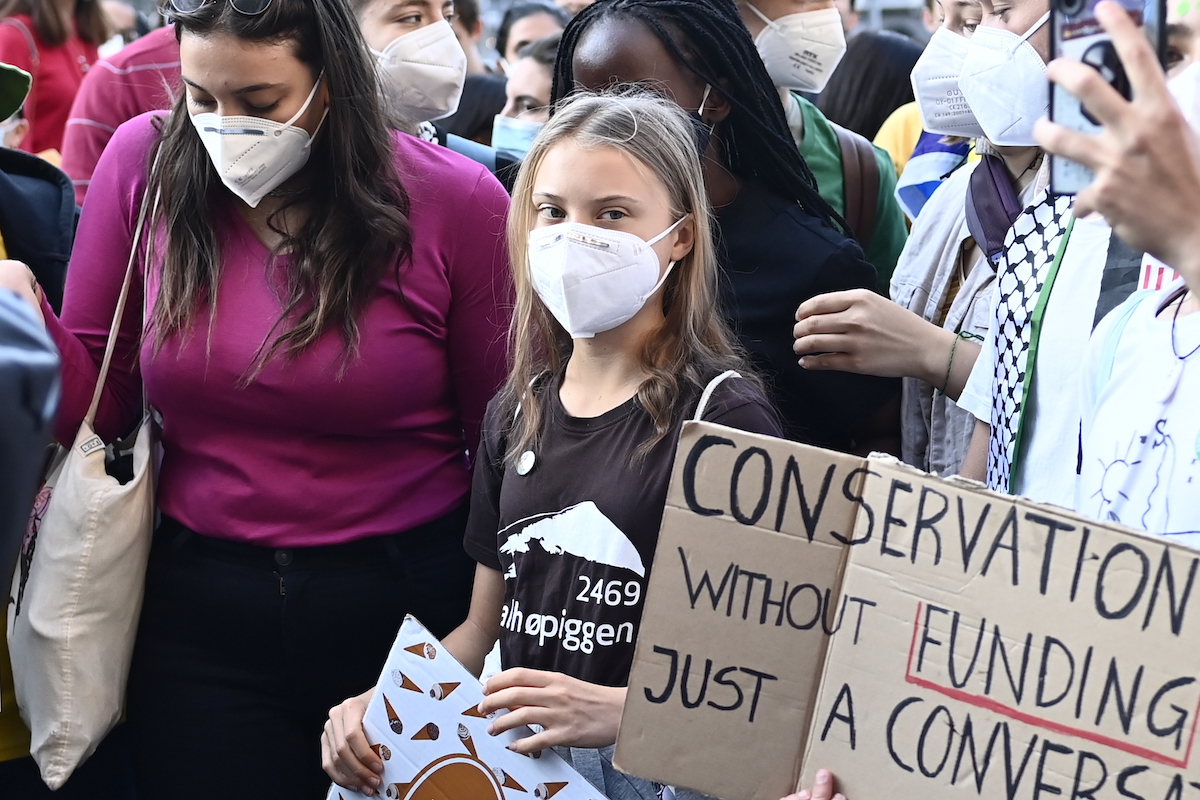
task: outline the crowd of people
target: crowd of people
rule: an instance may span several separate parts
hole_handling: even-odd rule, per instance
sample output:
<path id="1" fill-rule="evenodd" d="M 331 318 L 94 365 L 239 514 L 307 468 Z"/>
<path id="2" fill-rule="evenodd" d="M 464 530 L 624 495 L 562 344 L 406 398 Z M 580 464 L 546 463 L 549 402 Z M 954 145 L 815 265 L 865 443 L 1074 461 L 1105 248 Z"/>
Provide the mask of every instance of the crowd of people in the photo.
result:
<path id="1" fill-rule="evenodd" d="M 612 767 L 635 640 L 585 652 L 505 623 L 515 608 L 563 610 L 595 624 L 641 621 L 645 569 L 635 599 L 616 608 L 579 601 L 573 562 L 543 548 L 510 546 L 529 524 L 559 526 L 652 563 L 680 429 L 692 418 L 850 453 L 889 452 L 914 465 L 1200 547 L 1200 415 L 1186 410 L 1200 383 L 1200 227 L 1200 3 L 1169 7 L 1165 59 L 1115 3 L 1096 7 L 1132 82 L 1132 100 L 1078 61 L 1051 61 L 1050 0 L 929 0 L 926 46 L 896 33 L 855 29 L 853 5 L 827 0 L 605 0 L 482 7 L 472 0 L 164 0 L 159 28 L 140 9 L 96 0 L 0 0 L 0 260 L 0 297 L 46 329 L 62 362 L 55 439 L 69 444 L 86 417 L 106 443 L 126 435 L 152 408 L 161 425 L 155 525 L 123 719 L 57 793 L 68 798 L 323 797 L 330 783 L 378 795 L 383 764 L 361 727 L 374 682 L 404 615 L 417 616 L 484 685 L 495 731 L 534 725 L 518 753 L 554 747 L 609 798 L 658 798 L 663 788 Z M 16 703 L 5 645 L 0 641 L 0 795 L 48 798 Z M 1051 80 L 1076 97 L 1104 128 L 1090 135 L 1047 121 Z M 1050 191 L 1051 159 L 1068 158 L 1094 170 L 1094 183 L 1074 197 Z M 824 770 L 795 800 L 834 799 L 835 778 Z"/>

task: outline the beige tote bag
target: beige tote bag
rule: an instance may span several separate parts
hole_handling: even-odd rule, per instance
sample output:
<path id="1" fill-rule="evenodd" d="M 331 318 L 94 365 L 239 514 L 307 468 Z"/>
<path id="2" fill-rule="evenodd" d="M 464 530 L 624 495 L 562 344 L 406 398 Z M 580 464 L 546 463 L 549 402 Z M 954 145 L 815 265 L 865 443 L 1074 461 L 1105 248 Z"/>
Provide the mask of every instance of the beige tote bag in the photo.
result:
<path id="1" fill-rule="evenodd" d="M 45 485 L 38 496 L 14 579 L 8 611 L 8 640 L 18 707 L 32 734 L 31 752 L 49 789 L 59 789 L 120 719 L 143 595 L 144 580 L 154 523 L 154 475 L 152 456 L 156 432 L 148 409 L 132 438 L 109 448 L 94 432 L 94 423 L 133 276 L 146 210 L 144 197 L 128 263 L 91 405 L 70 449 L 59 446 Z M 106 472 L 107 449 L 132 450 L 132 478 L 123 483 Z"/>

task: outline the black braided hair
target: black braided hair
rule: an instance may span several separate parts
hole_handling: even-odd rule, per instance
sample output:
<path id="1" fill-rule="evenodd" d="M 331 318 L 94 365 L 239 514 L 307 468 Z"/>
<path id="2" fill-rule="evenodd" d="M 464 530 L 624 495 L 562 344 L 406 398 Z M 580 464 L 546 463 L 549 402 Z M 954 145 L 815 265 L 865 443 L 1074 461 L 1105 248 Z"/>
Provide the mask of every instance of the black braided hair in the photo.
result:
<path id="1" fill-rule="evenodd" d="M 633 18 L 649 27 L 678 62 L 729 100 L 731 112 L 720 128 L 726 165 L 733 174 L 743 179 L 756 179 L 777 194 L 796 201 L 807 213 L 848 234 L 848 225 L 817 191 L 815 178 L 794 143 L 778 93 L 733 2 L 729 0 L 599 0 L 580 11 L 563 32 L 553 73 L 552 106 L 576 89 L 572 63 L 580 39 L 593 23 L 608 18 Z"/>

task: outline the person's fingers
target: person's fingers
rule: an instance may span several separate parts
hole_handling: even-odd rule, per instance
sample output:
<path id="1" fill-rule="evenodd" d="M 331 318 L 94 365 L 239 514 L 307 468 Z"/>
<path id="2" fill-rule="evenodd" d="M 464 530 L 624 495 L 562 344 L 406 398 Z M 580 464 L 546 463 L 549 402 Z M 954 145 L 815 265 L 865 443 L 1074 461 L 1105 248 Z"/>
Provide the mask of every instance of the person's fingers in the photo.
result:
<path id="1" fill-rule="evenodd" d="M 489 715 L 504 710 L 514 711 L 523 706 L 529 704 L 527 700 L 522 702 L 525 696 L 522 692 L 523 687 L 511 687 L 496 691 L 487 695 L 478 707 L 479 712 L 485 715 Z"/>
<path id="2" fill-rule="evenodd" d="M 345 740 L 350 750 L 360 767 L 356 772 L 367 784 L 377 786 L 379 782 L 378 776 L 383 770 L 383 762 L 372 749 L 363 729 L 361 716 L 354 714 L 348 717 L 344 723 Z"/>
<path id="3" fill-rule="evenodd" d="M 847 338 L 839 334 L 818 334 L 816 335 L 807 335 L 794 341 L 793 346 L 793 352 L 799 356 L 807 356 L 811 354 L 836 353 L 845 353 L 847 348 Z"/>
<path id="4" fill-rule="evenodd" d="M 1134 23 L 1125 10 L 1118 3 L 1107 0 L 1098 4 L 1095 9 L 1096 18 L 1111 36 L 1113 44 L 1129 78 L 1135 99 L 1171 100 L 1158 58 L 1143 29 Z"/>
<path id="5" fill-rule="evenodd" d="M 545 725 L 547 721 L 546 716 L 546 711 L 545 707 L 527 706 L 498 716 L 489 723 L 488 730 L 489 735 L 495 736 L 525 725 Z"/>
<path id="6" fill-rule="evenodd" d="M 1038 144 L 1049 153 L 1075 161 L 1093 170 L 1097 169 L 1103 162 L 1100 154 L 1099 137 L 1072 130 L 1044 118 L 1038 120 L 1034 128 L 1034 137 Z"/>
<path id="7" fill-rule="evenodd" d="M 819 769 L 816 774 L 812 791 L 812 800 L 832 800 L 833 792 L 833 775 L 827 769 Z"/>
<path id="8" fill-rule="evenodd" d="M 1078 192 L 1073 205 L 1073 214 L 1076 218 L 1081 219 L 1099 210 L 1098 204 L 1100 199 L 1099 193 L 1100 188 L 1093 184 Z"/>
<path id="9" fill-rule="evenodd" d="M 516 686 L 527 686 L 538 687 L 547 685 L 553 674 L 544 671 L 525 668 L 512 668 L 501 672 L 489 678 L 484 687 L 484 692 L 488 695 L 504 689 Z"/>
<path id="10" fill-rule="evenodd" d="M 521 738 L 507 746 L 510 751 L 523 755 L 530 755 L 563 743 L 560 737 L 550 730 L 546 730 L 527 737 Z"/>
<path id="11" fill-rule="evenodd" d="M 818 334 L 836 334 L 846 332 L 850 327 L 851 310 L 847 309 L 842 311 L 808 316 L 796 322 L 793 328 L 793 337 L 798 339 L 802 337 Z"/>
<path id="12" fill-rule="evenodd" d="M 327 775 L 337 784 L 353 791 L 358 791 L 358 782 L 352 774 L 342 769 L 334 748 L 332 742 L 331 726 L 328 721 L 321 739 L 322 753 L 322 766 Z"/>
<path id="13" fill-rule="evenodd" d="M 1129 103 L 1096 69 L 1081 62 L 1069 59 L 1057 59 L 1047 66 L 1047 77 L 1080 100 L 1088 111 L 1101 123 L 1106 126 L 1111 126 L 1119 122 L 1125 114 L 1130 112 Z"/>
<path id="14" fill-rule="evenodd" d="M 861 299 L 861 294 L 868 290 L 846 290 L 818 295 L 802 303 L 797 310 L 795 317 L 797 321 L 802 320 L 814 315 L 827 314 L 834 314 L 848 309 Z"/>
<path id="15" fill-rule="evenodd" d="M 333 753 L 334 762 L 344 773 L 366 793 L 365 789 L 377 787 L 381 783 L 377 774 L 382 772 L 382 763 L 371 749 L 362 729 L 361 715 L 349 711 L 349 707 L 344 705 L 331 709 L 327 730 Z"/>
<path id="16" fill-rule="evenodd" d="M 811 371 L 832 371 L 858 373 L 857 359 L 851 355 L 840 353 L 826 353 L 819 355 L 806 355 L 799 360 L 799 364 L 803 369 Z"/>

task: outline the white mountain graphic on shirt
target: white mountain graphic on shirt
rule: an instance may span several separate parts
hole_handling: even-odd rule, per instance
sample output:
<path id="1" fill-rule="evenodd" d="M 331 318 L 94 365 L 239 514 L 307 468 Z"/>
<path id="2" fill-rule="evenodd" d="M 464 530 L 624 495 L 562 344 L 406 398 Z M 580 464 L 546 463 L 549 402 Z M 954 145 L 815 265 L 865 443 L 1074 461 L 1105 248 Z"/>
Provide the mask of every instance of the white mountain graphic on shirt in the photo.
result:
<path id="1" fill-rule="evenodd" d="M 627 536 L 589 500 L 527 525 L 518 532 L 510 536 L 500 548 L 500 552 L 511 555 L 529 552 L 530 541 L 538 541 L 546 552 L 555 555 L 569 554 L 597 563 L 629 570 L 644 578 L 646 571 L 639 553 Z M 509 526 L 520 525 L 524 520 Z M 515 566 L 509 570 L 515 574 Z"/>

